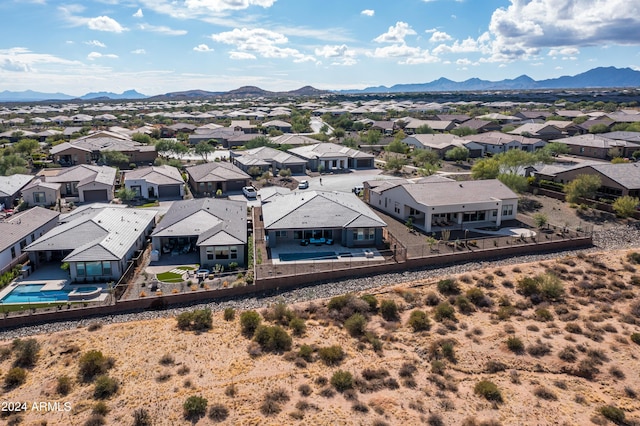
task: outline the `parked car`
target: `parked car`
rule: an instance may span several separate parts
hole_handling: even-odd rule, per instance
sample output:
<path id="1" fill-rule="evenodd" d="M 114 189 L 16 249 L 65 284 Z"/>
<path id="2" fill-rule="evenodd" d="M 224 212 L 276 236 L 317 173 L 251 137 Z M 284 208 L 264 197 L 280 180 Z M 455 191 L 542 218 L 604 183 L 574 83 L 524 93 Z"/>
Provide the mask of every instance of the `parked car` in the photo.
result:
<path id="1" fill-rule="evenodd" d="M 257 192 L 255 188 L 251 186 L 246 186 L 242 188 L 242 190 L 243 194 L 248 198 L 256 198 L 257 196 Z"/>
<path id="2" fill-rule="evenodd" d="M 303 180 L 299 182 L 298 189 L 305 189 L 309 188 L 309 182 L 307 180 Z"/>

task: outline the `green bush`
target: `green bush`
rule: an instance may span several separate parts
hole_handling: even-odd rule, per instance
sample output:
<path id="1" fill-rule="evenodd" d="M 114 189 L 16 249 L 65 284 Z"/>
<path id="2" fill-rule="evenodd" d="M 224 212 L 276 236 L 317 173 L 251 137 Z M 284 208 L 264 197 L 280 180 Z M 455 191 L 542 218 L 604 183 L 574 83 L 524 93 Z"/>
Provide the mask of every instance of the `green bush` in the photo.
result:
<path id="1" fill-rule="evenodd" d="M 308 345 L 304 344 L 302 345 L 301 345 L 298 352 L 298 356 L 302 358 L 306 361 L 308 362 L 312 362 L 313 358 L 313 353 L 314 351 L 312 347 Z"/>
<path id="2" fill-rule="evenodd" d="M 199 331 L 212 329 L 212 318 L 211 309 L 205 309 L 197 310 L 181 313 L 177 318 L 178 327 L 182 330 L 188 330 Z"/>
<path id="3" fill-rule="evenodd" d="M 240 316 L 240 320 L 241 330 L 245 336 L 250 337 L 254 335 L 255 331 L 261 323 L 261 317 L 259 313 L 253 310 L 243 312 Z"/>
<path id="4" fill-rule="evenodd" d="M 461 296 L 457 296 L 455 300 L 455 304 L 459 311 L 464 314 L 469 314 L 475 311 L 475 309 L 473 305 L 469 299 L 467 297 L 460 295 Z"/>
<path id="5" fill-rule="evenodd" d="M 383 300 L 380 305 L 380 312 L 382 317 L 387 321 L 397 321 L 399 318 L 398 312 L 398 308 L 394 300 Z"/>
<path id="6" fill-rule="evenodd" d="M 446 319 L 455 321 L 456 319 L 455 314 L 455 310 L 452 305 L 448 302 L 441 302 L 435 309 L 434 317 L 436 321 L 440 322 Z"/>
<path id="7" fill-rule="evenodd" d="M 195 422 L 206 414 L 206 412 L 208 401 L 206 398 L 199 396 L 189 396 L 183 404 L 183 414 L 185 419 L 190 420 Z"/>
<path id="8" fill-rule="evenodd" d="M 107 375 L 102 375 L 97 377 L 95 381 L 94 392 L 94 398 L 99 399 L 105 399 L 111 396 L 117 392 L 119 388 L 119 385 L 117 381 Z"/>
<path id="9" fill-rule="evenodd" d="M 640 333 L 632 333 L 630 337 L 631 341 L 639 345 L 640 345 Z"/>
<path id="10" fill-rule="evenodd" d="M 540 321 L 545 322 L 553 321 L 553 315 L 548 309 L 540 308 L 535 311 L 536 318 Z"/>
<path id="11" fill-rule="evenodd" d="M 93 405 L 92 412 L 94 414 L 104 415 L 102 416 L 108 415 L 109 409 L 105 402 L 101 401 L 100 401 Z"/>
<path id="12" fill-rule="evenodd" d="M 30 338 L 31 339 L 22 340 L 18 339 L 14 340 L 12 344 L 13 348 L 16 353 L 15 366 L 26 368 L 29 368 L 34 366 L 37 360 L 39 351 L 40 349 L 40 345 L 36 339 Z"/>
<path id="13" fill-rule="evenodd" d="M 347 330 L 352 337 L 358 337 L 364 334 L 367 323 L 367 319 L 363 315 L 359 313 L 355 313 L 345 321 L 344 325 Z"/>
<path id="14" fill-rule="evenodd" d="M 426 331 L 430 330 L 431 324 L 426 312 L 416 309 L 411 312 L 407 325 L 412 328 L 414 332 L 422 331 Z"/>
<path id="15" fill-rule="evenodd" d="M 60 376 L 57 378 L 56 391 L 57 393 L 61 395 L 66 396 L 71 390 L 72 386 L 72 382 L 70 377 L 66 376 Z"/>
<path id="16" fill-rule="evenodd" d="M 282 327 L 278 326 L 271 326 L 259 325 L 254 334 L 254 339 L 260 346 L 263 351 L 272 352 L 280 352 L 290 350 L 292 345 L 292 339 Z"/>
<path id="17" fill-rule="evenodd" d="M 224 310 L 224 320 L 227 321 L 231 321 L 235 319 L 235 309 L 230 307 Z"/>
<path id="18" fill-rule="evenodd" d="M 289 322 L 289 327 L 292 331 L 292 333 L 296 336 L 303 336 L 306 331 L 306 324 L 304 320 L 303 319 L 298 317 L 293 317 Z"/>
<path id="19" fill-rule="evenodd" d="M 607 405 L 600 407 L 599 411 L 604 417 L 613 422 L 617 424 L 624 424 L 625 420 L 625 415 L 624 411 L 614 406 Z"/>
<path id="20" fill-rule="evenodd" d="M 378 307 L 378 302 L 377 298 L 374 295 L 368 294 L 361 296 L 361 299 L 368 303 L 371 311 L 376 311 Z"/>
<path id="21" fill-rule="evenodd" d="M 325 347 L 318 349 L 318 355 L 325 364 L 330 366 L 339 364 L 345 357 L 345 354 L 341 346 L 337 345 L 332 345 L 334 346 Z"/>
<path id="22" fill-rule="evenodd" d="M 635 264 L 640 264 L 640 253 L 636 252 L 632 252 L 627 255 L 627 259 L 630 263 Z"/>
<path id="23" fill-rule="evenodd" d="M 512 337 L 507 338 L 506 342 L 507 348 L 511 351 L 515 353 L 520 353 L 524 351 L 524 344 L 520 338 L 514 336 L 510 336 Z"/>
<path id="24" fill-rule="evenodd" d="M 460 289 L 458 284 L 455 279 L 448 278 L 450 279 L 443 279 L 438 282 L 437 287 L 439 292 L 445 295 L 456 295 L 460 293 Z"/>
<path id="25" fill-rule="evenodd" d="M 353 296 L 350 294 L 346 294 L 344 295 L 336 296 L 330 299 L 330 300 L 327 305 L 327 309 L 330 310 L 335 310 L 339 311 L 345 307 Z"/>
<path id="26" fill-rule="evenodd" d="M 99 351 L 95 350 L 90 350 L 79 358 L 79 372 L 82 379 L 84 382 L 91 381 L 96 376 L 106 373 L 111 366 L 111 361 Z"/>
<path id="27" fill-rule="evenodd" d="M 331 384 L 337 391 L 342 392 L 346 391 L 348 389 L 352 389 L 354 380 L 352 375 L 349 371 L 337 370 L 332 376 L 330 382 Z"/>
<path id="28" fill-rule="evenodd" d="M 486 380 L 482 380 L 475 385 L 474 389 L 474 393 L 481 396 L 490 401 L 497 402 L 501 402 L 503 401 L 501 393 L 497 386 L 493 382 Z"/>
<path id="29" fill-rule="evenodd" d="M 7 373 L 5 377 L 4 382 L 5 389 L 9 390 L 17 387 L 21 385 L 26 381 L 26 377 L 27 373 L 26 370 L 20 367 L 15 367 L 10 369 Z"/>

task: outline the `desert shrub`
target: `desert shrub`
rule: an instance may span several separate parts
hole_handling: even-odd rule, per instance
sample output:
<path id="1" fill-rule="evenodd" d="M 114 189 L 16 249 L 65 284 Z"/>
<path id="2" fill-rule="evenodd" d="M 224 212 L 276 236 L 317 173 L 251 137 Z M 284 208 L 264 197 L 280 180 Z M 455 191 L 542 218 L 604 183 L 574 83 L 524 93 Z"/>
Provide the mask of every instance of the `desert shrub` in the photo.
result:
<path id="1" fill-rule="evenodd" d="M 367 324 L 367 320 L 364 315 L 360 313 L 356 313 L 351 316 L 345 321 L 344 325 L 347 330 L 352 337 L 358 337 L 364 335 L 366 326 Z"/>
<path id="2" fill-rule="evenodd" d="M 352 404 L 352 410 L 357 412 L 366 413 L 369 411 L 369 407 L 365 404 L 361 402 L 357 401 Z"/>
<path id="3" fill-rule="evenodd" d="M 339 392 L 344 392 L 345 390 L 353 388 L 353 382 L 354 382 L 352 374 L 348 371 L 338 370 L 332 376 L 330 380 L 331 385 Z"/>
<path id="4" fill-rule="evenodd" d="M 18 367 L 29 368 L 34 366 L 37 360 L 40 347 L 40 345 L 36 339 L 31 338 L 26 340 L 16 339 L 12 344 L 16 357 L 14 365 Z"/>
<path id="5" fill-rule="evenodd" d="M 168 354 L 164 354 L 159 361 L 160 364 L 165 366 L 172 365 L 175 363 L 175 359 L 173 356 L 173 355 L 166 353 Z"/>
<path id="6" fill-rule="evenodd" d="M 311 395 L 312 391 L 312 390 L 311 386 L 305 383 L 306 384 L 301 384 L 298 388 L 298 390 L 301 395 L 306 397 L 307 396 Z"/>
<path id="7" fill-rule="evenodd" d="M 628 254 L 627 255 L 627 259 L 630 263 L 635 264 L 640 264 L 640 253 L 636 252 L 632 252 Z"/>
<path id="8" fill-rule="evenodd" d="M 96 378 L 94 386 L 94 391 L 93 396 L 97 399 L 104 399 L 108 398 L 116 393 L 119 389 L 119 385 L 117 381 L 107 375 L 102 375 Z"/>
<path id="9" fill-rule="evenodd" d="M 278 403 L 283 403 L 289 401 L 290 399 L 289 393 L 285 389 L 280 387 L 272 390 L 266 393 L 264 398 L 266 399 L 264 400 L 270 400 L 274 401 Z"/>
<path id="10" fill-rule="evenodd" d="M 360 313 L 367 316 L 371 311 L 371 306 L 372 300 L 366 301 L 351 294 L 346 294 L 348 295 L 337 296 L 331 299 L 328 304 L 327 307 L 330 316 L 336 320 L 343 321 L 356 313 Z"/>
<path id="11" fill-rule="evenodd" d="M 345 357 L 345 353 L 340 345 L 332 345 L 332 346 L 320 348 L 318 351 L 318 356 L 325 364 L 330 366 L 339 364 Z"/>
<path id="12" fill-rule="evenodd" d="M 455 310 L 451 304 L 447 302 L 441 302 L 435 309 L 434 316 L 435 320 L 441 322 L 446 319 L 454 321 L 456 320 L 455 314 Z"/>
<path id="13" fill-rule="evenodd" d="M 450 361 L 455 363 L 456 361 L 454 345 L 453 341 L 449 340 L 441 343 L 441 348 L 443 356 Z"/>
<path id="14" fill-rule="evenodd" d="M 184 312 L 180 314 L 176 317 L 178 328 L 182 330 L 188 330 L 199 331 L 212 329 L 212 317 L 211 310 L 207 308 L 208 309 L 202 309 Z"/>
<path id="15" fill-rule="evenodd" d="M 227 321 L 231 321 L 235 319 L 235 309 L 230 307 L 229 307 L 224 310 L 224 320 Z"/>
<path id="16" fill-rule="evenodd" d="M 261 323 L 261 317 L 259 313 L 253 310 L 243 312 L 240 316 L 241 333 L 247 337 L 250 337 L 254 335 L 255 331 Z"/>
<path id="17" fill-rule="evenodd" d="M 189 373 L 190 372 L 190 368 L 186 365 L 183 365 L 178 368 L 177 373 L 178 375 L 183 376 Z"/>
<path id="18" fill-rule="evenodd" d="M 183 414 L 185 419 L 190 420 L 194 422 L 205 415 L 208 403 L 207 399 L 201 396 L 194 395 L 187 398 L 183 404 Z"/>
<path id="19" fill-rule="evenodd" d="M 264 313 L 264 318 L 269 321 L 273 321 L 278 323 L 284 325 L 288 324 L 295 315 L 293 311 L 289 309 L 286 303 L 282 301 L 280 301 L 270 306 Z"/>
<path id="20" fill-rule="evenodd" d="M 548 309 L 540 308 L 535 311 L 536 318 L 540 321 L 544 322 L 548 322 L 553 320 L 553 315 Z"/>
<path id="21" fill-rule="evenodd" d="M 312 362 L 313 360 L 313 353 L 314 351 L 312 347 L 308 345 L 304 344 L 302 345 L 301 345 L 298 351 L 298 356 L 308 362 Z"/>
<path id="22" fill-rule="evenodd" d="M 4 380 L 4 386 L 6 390 L 10 390 L 15 388 L 21 385 L 26 381 L 27 371 L 20 367 L 12 367 L 6 374 Z"/>
<path id="23" fill-rule="evenodd" d="M 477 287 L 475 287 L 468 290 L 467 290 L 465 294 L 467 299 L 471 301 L 474 304 L 478 306 L 478 305 L 482 304 L 483 300 L 485 297 L 483 290 Z"/>
<path id="24" fill-rule="evenodd" d="M 345 307 L 349 301 L 353 296 L 354 295 L 348 294 L 344 295 L 336 296 L 332 298 L 331 298 L 327 305 L 327 309 L 330 310 L 335 310 L 339 311 Z"/>
<path id="25" fill-rule="evenodd" d="M 306 331 L 306 324 L 303 318 L 295 317 L 289 321 L 289 327 L 294 335 L 297 336 L 303 336 Z"/>
<path id="26" fill-rule="evenodd" d="M 443 426 L 446 424 L 445 423 L 441 415 L 436 413 L 431 413 L 427 419 L 427 424 L 430 426 Z"/>
<path id="27" fill-rule="evenodd" d="M 570 322 L 565 325 L 565 330 L 570 333 L 576 334 L 580 334 L 582 333 L 582 329 L 579 324 L 571 322 Z"/>
<path id="28" fill-rule="evenodd" d="M 553 274 L 549 273 L 545 273 L 532 277 L 524 277 L 519 280 L 517 286 L 520 293 L 525 296 L 533 299 L 537 297 L 548 300 L 558 300 L 564 295 L 564 287 L 560 278 Z"/>
<path id="29" fill-rule="evenodd" d="M 576 367 L 572 372 L 576 376 L 585 378 L 586 379 L 591 380 L 599 373 L 598 364 L 597 362 L 590 358 L 586 358 L 579 361 L 578 365 Z"/>
<path id="30" fill-rule="evenodd" d="M 435 360 L 431 362 L 431 369 L 432 373 L 439 375 L 444 375 L 446 368 L 446 364 L 443 362 L 439 360 Z"/>
<path id="31" fill-rule="evenodd" d="M 498 310 L 496 314 L 497 318 L 504 321 L 508 319 L 515 313 L 516 309 L 512 306 L 501 306 Z"/>
<path id="32" fill-rule="evenodd" d="M 640 345 L 640 333 L 634 333 L 630 335 L 630 337 L 631 341 L 639 345 Z"/>
<path id="33" fill-rule="evenodd" d="M 546 355 L 550 353 L 550 349 L 548 345 L 541 343 L 536 343 L 538 344 L 530 345 L 527 349 L 527 353 L 532 356 L 537 357 L 545 356 Z"/>
<path id="34" fill-rule="evenodd" d="M 414 332 L 423 331 L 427 331 L 430 329 L 431 325 L 430 321 L 425 311 L 415 309 L 411 313 L 407 325 L 412 328 Z"/>
<path id="35" fill-rule="evenodd" d="M 397 321 L 399 318 L 398 312 L 398 308 L 395 301 L 386 299 L 381 302 L 380 307 L 380 313 L 383 318 L 387 321 Z"/>
<path id="36" fill-rule="evenodd" d="M 220 403 L 213 403 L 209 409 L 208 415 L 209 419 L 215 422 L 221 422 L 227 419 L 229 412 L 228 408 L 224 405 Z"/>
<path id="37" fill-rule="evenodd" d="M 91 332 L 96 331 L 102 328 L 102 323 L 98 322 L 91 322 L 87 327 L 87 331 Z"/>
<path id="38" fill-rule="evenodd" d="M 278 326 L 268 326 L 260 325 L 255 331 L 254 339 L 260 346 L 263 351 L 274 352 L 280 352 L 290 350 L 292 345 L 292 339 L 282 327 Z"/>
<path id="39" fill-rule="evenodd" d="M 534 389 L 533 393 L 536 397 L 547 400 L 551 400 L 553 401 L 557 400 L 557 395 L 551 390 L 543 386 L 539 386 Z"/>
<path id="40" fill-rule="evenodd" d="M 622 380 L 625 378 L 625 373 L 619 368 L 615 366 L 611 366 L 613 367 L 610 367 L 609 372 L 611 375 L 617 379 Z"/>
<path id="41" fill-rule="evenodd" d="M 413 363 L 409 362 L 404 362 L 400 368 L 398 373 L 400 377 L 412 377 L 413 375 L 417 370 L 417 368 Z"/>
<path id="42" fill-rule="evenodd" d="M 598 411 L 606 418 L 611 421 L 617 424 L 624 424 L 625 420 L 625 415 L 624 411 L 616 407 L 608 405 L 600 407 Z"/>
<path id="43" fill-rule="evenodd" d="M 503 362 L 493 360 L 489 360 L 486 364 L 485 366 L 485 370 L 489 373 L 493 374 L 498 372 L 505 371 L 507 367 L 506 364 L 502 363 Z"/>
<path id="44" fill-rule="evenodd" d="M 383 379 L 387 377 L 389 377 L 390 373 L 387 369 L 381 368 L 377 369 L 365 368 L 361 373 L 363 378 L 368 381 Z"/>
<path id="45" fill-rule="evenodd" d="M 438 291 L 444 295 L 456 295 L 460 293 L 460 289 L 458 284 L 455 279 L 449 278 L 440 280 L 437 284 Z"/>
<path id="46" fill-rule="evenodd" d="M 134 410 L 132 414 L 133 418 L 133 426 L 152 426 L 153 422 L 152 418 L 150 414 L 146 409 L 142 408 L 137 408 L 139 409 Z"/>
<path id="47" fill-rule="evenodd" d="M 373 311 L 377 310 L 378 306 L 378 302 L 377 298 L 373 295 L 369 294 L 364 294 L 366 295 L 361 296 L 361 299 L 366 302 L 369 306 L 370 310 Z"/>
<path id="48" fill-rule="evenodd" d="M 558 357 L 562 360 L 566 362 L 575 362 L 577 359 L 577 353 L 575 349 L 569 346 L 568 346 L 564 348 L 558 353 Z"/>
<path id="49" fill-rule="evenodd" d="M 439 304 L 440 303 L 440 299 L 437 294 L 433 292 L 428 292 L 425 298 L 425 304 L 429 306 L 435 306 Z"/>
<path id="50" fill-rule="evenodd" d="M 634 316 L 636 318 L 640 318 L 640 302 L 636 302 L 632 304 L 630 308 L 630 315 Z"/>
<path id="51" fill-rule="evenodd" d="M 537 294 L 539 291 L 539 283 L 535 277 L 523 277 L 518 281 L 517 286 L 518 291 L 523 295 L 527 297 Z"/>
<path id="52" fill-rule="evenodd" d="M 83 381 L 91 381 L 94 377 L 107 372 L 111 365 L 111 361 L 99 351 L 95 350 L 90 350 L 79 358 L 79 373 Z"/>
<path id="53" fill-rule="evenodd" d="M 100 401 L 93 405 L 92 412 L 94 414 L 99 414 L 104 416 L 109 413 L 109 409 L 105 402 L 101 401 Z"/>
<path id="54" fill-rule="evenodd" d="M 461 296 L 457 296 L 455 300 L 455 304 L 459 311 L 464 314 L 469 314 L 475 311 L 475 309 L 473 305 L 467 297 L 460 295 Z"/>
<path id="55" fill-rule="evenodd" d="M 263 415 L 268 416 L 274 415 L 280 413 L 282 409 L 280 404 L 277 402 L 273 400 L 269 399 L 265 399 L 261 405 L 260 410 Z"/>
<path id="56" fill-rule="evenodd" d="M 501 402 L 503 401 L 501 393 L 497 386 L 493 382 L 486 380 L 482 380 L 475 385 L 474 389 L 474 393 L 481 396 L 490 401 L 497 402 Z"/>
<path id="57" fill-rule="evenodd" d="M 66 376 L 59 376 L 56 381 L 56 392 L 61 395 L 65 396 L 71 391 L 72 387 L 72 382 L 70 377 Z"/>
<path id="58" fill-rule="evenodd" d="M 103 415 L 94 413 L 87 419 L 83 425 L 86 426 L 98 426 L 105 425 L 106 423 L 105 417 Z"/>

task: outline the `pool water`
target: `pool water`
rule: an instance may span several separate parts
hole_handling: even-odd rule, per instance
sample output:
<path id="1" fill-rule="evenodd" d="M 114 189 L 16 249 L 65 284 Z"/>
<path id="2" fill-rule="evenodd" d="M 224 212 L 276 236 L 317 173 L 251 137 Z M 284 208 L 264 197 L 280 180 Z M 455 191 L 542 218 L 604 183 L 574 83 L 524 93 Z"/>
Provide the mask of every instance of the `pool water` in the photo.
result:
<path id="1" fill-rule="evenodd" d="M 289 261 L 312 260 L 324 260 L 339 259 L 335 252 L 317 252 L 315 253 L 287 253 L 279 254 L 280 261 Z"/>
<path id="2" fill-rule="evenodd" d="M 45 284 L 28 284 L 26 285 L 19 285 L 8 294 L 1 299 L 2 303 L 40 303 L 64 301 L 65 302 L 69 300 L 69 293 L 75 289 L 51 290 L 42 290 Z M 98 287 L 84 287 L 76 289 L 76 293 L 87 293 L 92 292 L 98 289 Z"/>

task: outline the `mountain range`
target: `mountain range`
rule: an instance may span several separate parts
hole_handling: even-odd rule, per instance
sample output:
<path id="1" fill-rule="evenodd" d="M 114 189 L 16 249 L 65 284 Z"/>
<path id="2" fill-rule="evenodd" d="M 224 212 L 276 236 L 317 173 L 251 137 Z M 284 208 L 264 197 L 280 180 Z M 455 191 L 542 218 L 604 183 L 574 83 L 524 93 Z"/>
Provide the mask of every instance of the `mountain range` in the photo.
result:
<path id="1" fill-rule="evenodd" d="M 398 84 L 391 86 L 376 86 L 358 90 L 326 91 L 307 86 L 292 91 L 278 92 L 269 91 L 253 86 L 246 86 L 226 92 L 213 92 L 202 90 L 194 90 L 174 92 L 149 97 L 134 90 L 128 90 L 120 94 L 109 92 L 92 92 L 79 97 L 72 96 L 61 93 L 45 93 L 28 90 L 20 92 L 0 91 L 0 102 L 24 102 L 78 100 L 104 101 L 109 100 L 169 100 L 223 97 L 232 98 L 283 97 L 315 96 L 324 95 L 333 93 L 342 94 L 410 93 L 423 92 L 450 92 L 504 90 L 578 89 L 601 88 L 640 88 L 640 72 L 630 68 L 598 67 L 580 74 L 536 81 L 527 75 L 523 75 L 516 78 L 497 81 L 491 81 L 474 78 L 459 82 L 453 81 L 443 77 L 427 83 L 405 84 Z"/>

